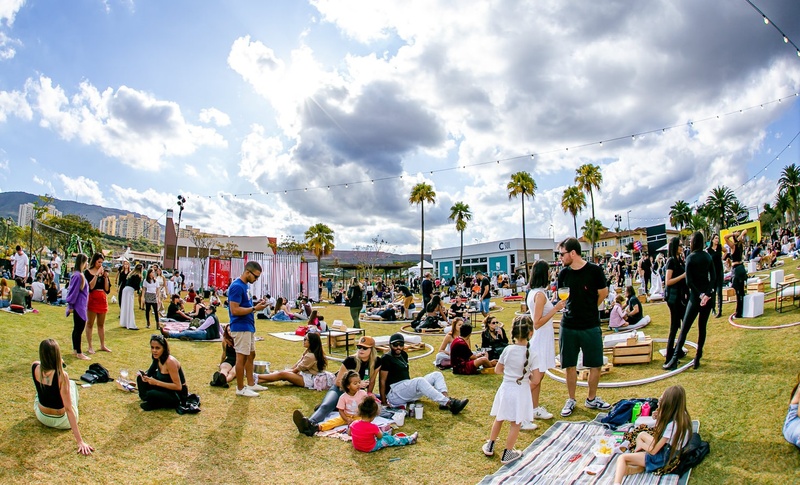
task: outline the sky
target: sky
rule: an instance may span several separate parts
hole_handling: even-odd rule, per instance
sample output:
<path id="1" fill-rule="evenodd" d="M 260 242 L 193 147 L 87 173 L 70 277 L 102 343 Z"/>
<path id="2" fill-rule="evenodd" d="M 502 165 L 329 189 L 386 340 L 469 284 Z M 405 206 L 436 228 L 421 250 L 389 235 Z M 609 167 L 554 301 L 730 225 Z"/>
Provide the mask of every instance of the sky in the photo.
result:
<path id="1" fill-rule="evenodd" d="M 667 223 L 669 207 L 678 200 L 701 204 L 715 186 L 726 185 L 752 210 L 774 200 L 781 169 L 800 160 L 800 58 L 791 42 L 800 46 L 800 3 L 795 0 L 752 0 L 772 22 L 770 26 L 747 1 L 703 2 L 688 0 L 613 1 L 483 1 L 279 0 L 265 1 L 0 0 L 0 191 L 20 191 L 135 211 L 164 222 L 166 209 L 175 209 L 178 194 L 187 198 L 181 221 L 212 233 L 302 238 L 307 227 L 322 222 L 334 229 L 337 249 L 350 249 L 382 238 L 388 251 L 419 252 L 420 208 L 407 202 L 413 185 L 423 181 L 434 186 L 437 203 L 425 205 L 425 251 L 459 245 L 459 235 L 448 215 L 455 201 L 468 204 L 473 215 L 464 234 L 465 245 L 522 236 L 521 200 L 509 199 L 506 186 L 513 172 L 529 171 L 538 185 L 534 198 L 525 202 L 527 236 L 561 239 L 573 233 L 573 219 L 560 210 L 561 195 L 582 163 L 600 165 L 604 184 L 594 196 L 596 216 L 609 228 L 620 214 L 623 228 Z M 578 216 L 578 228 L 592 215 L 589 207 Z"/>

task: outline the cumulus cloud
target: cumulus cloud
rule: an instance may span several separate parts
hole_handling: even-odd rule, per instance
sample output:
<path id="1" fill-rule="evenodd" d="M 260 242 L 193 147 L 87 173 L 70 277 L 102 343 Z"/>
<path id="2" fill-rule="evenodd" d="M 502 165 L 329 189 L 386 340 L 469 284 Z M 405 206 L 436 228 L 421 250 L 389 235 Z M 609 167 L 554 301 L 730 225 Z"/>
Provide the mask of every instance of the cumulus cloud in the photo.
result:
<path id="1" fill-rule="evenodd" d="M 108 88 L 101 92 L 96 87 L 85 81 L 80 84 L 78 92 L 70 98 L 60 86 L 54 86 L 50 78 L 43 76 L 36 80 L 30 78 L 25 86 L 30 95 L 34 109 L 40 116 L 40 126 L 54 130 L 61 138 L 69 141 L 76 138 L 83 143 L 96 146 L 105 154 L 135 168 L 152 171 L 158 170 L 168 158 L 189 156 L 204 146 L 223 148 L 227 146 L 225 139 L 213 129 L 192 125 L 185 120 L 178 105 L 174 102 L 159 100 L 149 94 L 124 86 L 115 90 Z"/>
<path id="2" fill-rule="evenodd" d="M 98 182 L 83 176 L 79 176 L 75 178 L 62 174 L 57 174 L 57 177 L 61 182 L 64 188 L 64 193 L 77 199 L 82 202 L 98 205 L 103 205 L 105 201 L 103 194 Z"/>
<path id="3" fill-rule="evenodd" d="M 18 91 L 0 91 L 0 122 L 5 122 L 10 114 L 24 120 L 31 120 L 33 113 L 31 108 L 26 98 L 26 93 Z"/>
<path id="4" fill-rule="evenodd" d="M 56 195 L 56 190 L 53 184 L 49 180 L 45 180 L 35 175 L 33 177 L 33 181 L 37 184 L 41 185 L 46 189 L 46 193 L 52 195 Z"/>
<path id="5" fill-rule="evenodd" d="M 2 0 L 0 3 L 0 60 L 7 60 L 12 58 L 16 55 L 16 50 L 15 46 L 20 46 L 21 42 L 17 39 L 10 37 L 4 30 L 12 28 L 16 15 L 23 6 L 26 0 Z"/>
<path id="6" fill-rule="evenodd" d="M 206 123 L 212 123 L 220 127 L 227 126 L 231 124 L 230 117 L 225 113 L 215 108 L 208 108 L 200 110 L 199 118 L 201 122 Z"/>

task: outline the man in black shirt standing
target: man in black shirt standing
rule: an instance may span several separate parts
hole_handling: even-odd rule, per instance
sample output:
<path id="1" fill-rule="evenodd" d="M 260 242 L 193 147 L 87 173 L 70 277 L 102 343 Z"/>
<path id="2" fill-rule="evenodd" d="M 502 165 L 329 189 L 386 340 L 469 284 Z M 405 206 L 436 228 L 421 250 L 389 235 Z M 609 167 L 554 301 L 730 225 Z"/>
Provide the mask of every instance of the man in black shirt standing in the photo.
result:
<path id="1" fill-rule="evenodd" d="M 572 415 L 576 402 L 575 396 L 577 383 L 577 363 L 579 351 L 583 351 L 583 365 L 589 368 L 588 391 L 585 407 L 592 409 L 607 410 L 612 406 L 596 395 L 603 359 L 603 344 L 598 307 L 609 294 L 604 271 L 598 266 L 582 259 L 580 242 L 575 238 L 567 238 L 559 246 L 560 256 L 565 267 L 558 276 L 558 288 L 569 287 L 569 293 L 564 314 L 562 318 L 559 343 L 561 366 L 565 371 L 569 396 L 561 412 L 561 416 L 566 417 Z"/>
<path id="2" fill-rule="evenodd" d="M 643 283 L 645 290 L 645 294 L 648 294 L 651 281 L 652 273 L 652 262 L 648 254 L 644 254 L 644 255 L 640 261 L 640 271 L 643 279 Z"/>
<path id="3" fill-rule="evenodd" d="M 480 309 L 482 314 L 484 318 L 488 315 L 491 300 L 491 283 L 487 277 L 480 272 L 477 272 L 476 277 L 478 278 L 480 287 L 480 294 L 479 298 L 480 302 Z"/>
<path id="4" fill-rule="evenodd" d="M 441 410 L 449 410 L 454 415 L 458 414 L 468 403 L 468 399 L 457 399 L 448 397 L 446 384 L 443 375 L 437 371 L 422 377 L 410 379 L 408 355 L 404 350 L 405 344 L 403 334 L 395 333 L 390 338 L 390 351 L 382 356 L 380 360 L 380 395 L 385 405 L 390 406 L 403 406 L 424 396 L 438 403 Z"/>
<path id="5" fill-rule="evenodd" d="M 421 283 L 421 290 L 423 301 L 423 309 L 426 308 L 432 297 L 434 287 L 431 273 L 426 273 Z"/>

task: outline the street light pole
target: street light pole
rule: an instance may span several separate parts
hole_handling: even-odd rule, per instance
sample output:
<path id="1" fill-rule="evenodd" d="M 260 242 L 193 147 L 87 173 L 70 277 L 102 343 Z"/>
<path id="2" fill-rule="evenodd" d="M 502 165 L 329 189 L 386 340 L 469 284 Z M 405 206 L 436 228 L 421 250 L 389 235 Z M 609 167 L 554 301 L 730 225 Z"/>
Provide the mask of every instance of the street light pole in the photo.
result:
<path id="1" fill-rule="evenodd" d="M 630 222 L 630 214 L 632 210 L 628 210 L 627 213 L 628 231 L 632 230 L 631 229 Z"/>
<path id="2" fill-rule="evenodd" d="M 179 207 L 179 214 L 177 227 L 176 232 L 175 252 L 174 265 L 174 270 L 177 271 L 178 269 L 178 247 L 179 233 L 182 215 L 185 205 L 186 199 L 179 194 L 177 197 L 177 204 Z"/>

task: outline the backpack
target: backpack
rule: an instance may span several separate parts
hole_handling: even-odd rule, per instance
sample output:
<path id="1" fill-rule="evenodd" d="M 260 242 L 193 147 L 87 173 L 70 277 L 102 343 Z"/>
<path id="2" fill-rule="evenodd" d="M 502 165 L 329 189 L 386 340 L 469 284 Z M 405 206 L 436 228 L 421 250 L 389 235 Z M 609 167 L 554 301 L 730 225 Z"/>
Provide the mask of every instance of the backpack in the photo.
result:
<path id="1" fill-rule="evenodd" d="M 106 383 L 110 381 L 110 374 L 108 370 L 98 363 L 92 363 L 89 367 L 86 373 L 81 376 L 81 380 L 91 384 L 98 383 Z"/>
<path id="2" fill-rule="evenodd" d="M 698 433 L 692 433 L 690 441 L 681 454 L 661 469 L 654 471 L 655 475 L 672 474 L 676 474 L 680 476 L 701 463 L 705 457 L 710 451 L 710 446 L 708 442 L 702 440 Z"/>
<path id="3" fill-rule="evenodd" d="M 606 416 L 600 420 L 603 423 L 615 428 L 631 422 L 633 410 L 636 403 L 650 402 L 651 414 L 658 408 L 658 399 L 654 398 L 634 398 L 632 399 L 623 399 L 614 404 Z"/>

